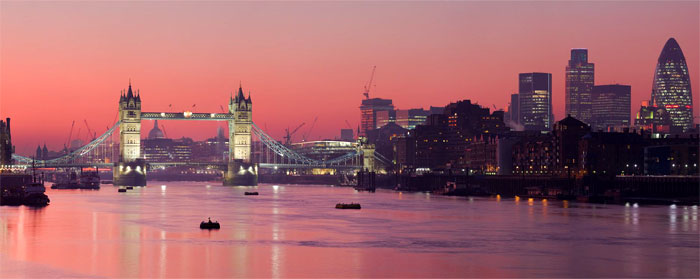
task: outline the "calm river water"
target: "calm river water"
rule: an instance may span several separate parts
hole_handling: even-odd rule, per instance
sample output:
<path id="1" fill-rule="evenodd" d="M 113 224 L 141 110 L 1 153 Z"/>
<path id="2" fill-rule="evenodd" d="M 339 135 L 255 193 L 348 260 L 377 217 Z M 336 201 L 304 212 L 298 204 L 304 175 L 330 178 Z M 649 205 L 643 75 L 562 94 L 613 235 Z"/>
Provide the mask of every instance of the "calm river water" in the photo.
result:
<path id="1" fill-rule="evenodd" d="M 638 208 L 613 205 L 600 205 L 487 198 L 444 197 L 421 193 L 403 193 L 391 191 L 357 192 L 351 188 L 295 185 L 263 185 L 256 187 L 225 187 L 215 183 L 177 182 L 150 182 L 149 186 L 120 194 L 112 185 L 104 185 L 99 191 L 46 189 L 52 203 L 44 209 L 0 206 L 0 277 L 287 277 L 699 277 L 699 252 L 698 207 L 643 206 Z M 222 228 L 217 231 L 199 230 L 198 223 L 208 217 L 221 222 Z M 338 210 L 333 207 L 339 202 L 360 202 L 362 210 Z M 258 191 L 260 196 L 244 196 L 244 191 Z"/>

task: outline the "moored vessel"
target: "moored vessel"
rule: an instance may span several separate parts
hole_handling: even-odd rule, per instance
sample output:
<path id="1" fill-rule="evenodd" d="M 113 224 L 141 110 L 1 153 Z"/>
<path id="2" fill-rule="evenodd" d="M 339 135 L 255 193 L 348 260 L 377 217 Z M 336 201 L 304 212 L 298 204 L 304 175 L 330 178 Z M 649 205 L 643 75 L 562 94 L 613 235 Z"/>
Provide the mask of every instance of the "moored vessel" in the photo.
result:
<path id="1" fill-rule="evenodd" d="M 349 203 L 351 204 L 343 203 L 338 203 L 335 208 L 338 209 L 361 209 L 361 205 L 358 203 Z"/>
<path id="2" fill-rule="evenodd" d="M 41 207 L 46 206 L 51 202 L 45 193 L 45 189 L 43 179 L 37 177 L 32 167 L 32 174 L 9 172 L 4 172 L 0 173 L 0 205 L 23 205 L 35 207 Z"/>

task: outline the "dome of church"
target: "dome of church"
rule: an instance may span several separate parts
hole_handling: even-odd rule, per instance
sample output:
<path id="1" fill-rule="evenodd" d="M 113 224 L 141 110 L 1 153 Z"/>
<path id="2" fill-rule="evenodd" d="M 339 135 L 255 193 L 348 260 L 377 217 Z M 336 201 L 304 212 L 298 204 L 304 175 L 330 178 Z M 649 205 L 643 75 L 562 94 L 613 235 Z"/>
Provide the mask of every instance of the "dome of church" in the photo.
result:
<path id="1" fill-rule="evenodd" d="M 165 137 L 162 131 L 159 129 L 157 120 L 155 120 L 154 126 L 150 131 L 148 135 L 148 139 L 160 139 L 165 138 Z"/>

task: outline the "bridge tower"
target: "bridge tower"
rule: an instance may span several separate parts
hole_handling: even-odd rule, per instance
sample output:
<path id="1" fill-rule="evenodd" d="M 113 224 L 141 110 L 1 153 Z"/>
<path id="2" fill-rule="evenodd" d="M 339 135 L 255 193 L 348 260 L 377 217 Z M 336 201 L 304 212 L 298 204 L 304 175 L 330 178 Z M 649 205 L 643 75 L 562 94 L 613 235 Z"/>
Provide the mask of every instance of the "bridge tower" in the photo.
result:
<path id="1" fill-rule="evenodd" d="M 234 119 L 229 121 L 229 153 L 227 170 L 224 175 L 223 184 L 229 186 L 253 186 L 257 185 L 258 179 L 258 166 L 251 159 L 251 150 L 252 138 L 251 134 L 252 128 L 252 101 L 250 95 L 246 98 L 243 93 L 242 89 L 239 85 L 239 89 L 235 98 L 231 97 L 229 105 L 229 113 L 233 114 Z"/>
<path id="2" fill-rule="evenodd" d="M 367 142 L 367 138 L 360 138 L 361 144 L 360 149 L 361 147 L 362 161 L 362 170 L 369 172 L 375 172 L 375 159 L 374 155 L 375 151 L 375 145 Z"/>
<path id="3" fill-rule="evenodd" d="M 132 90 L 131 84 L 129 81 L 129 87 L 127 92 L 122 92 L 119 103 L 120 134 L 120 153 L 118 162 L 115 162 L 113 172 L 113 181 L 114 185 L 125 186 L 146 186 L 146 162 L 141 156 L 140 152 L 141 110 L 141 101 L 139 92 L 135 95 Z"/>

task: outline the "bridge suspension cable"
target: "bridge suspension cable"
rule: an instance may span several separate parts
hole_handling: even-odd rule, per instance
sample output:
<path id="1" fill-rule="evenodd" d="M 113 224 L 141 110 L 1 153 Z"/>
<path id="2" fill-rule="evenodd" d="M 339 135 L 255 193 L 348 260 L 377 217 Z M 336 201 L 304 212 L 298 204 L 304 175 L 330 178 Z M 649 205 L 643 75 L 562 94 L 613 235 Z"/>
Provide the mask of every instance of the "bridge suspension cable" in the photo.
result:
<path id="1" fill-rule="evenodd" d="M 63 164 L 67 163 L 88 153 L 94 149 L 100 144 L 110 137 L 119 126 L 120 122 L 116 122 L 114 125 L 99 137 L 95 138 L 94 140 L 70 153 L 60 157 L 48 160 L 34 160 L 31 158 L 15 154 L 13 154 L 13 159 L 20 163 L 29 164 L 33 161 L 37 164 L 45 166 L 55 164 Z"/>
<path id="2" fill-rule="evenodd" d="M 251 132 L 268 148 L 278 155 L 288 160 L 288 164 L 281 165 L 303 165 L 321 167 L 328 167 L 339 166 L 352 160 L 357 163 L 362 151 L 358 149 L 353 150 L 343 155 L 327 160 L 321 160 L 313 159 L 298 153 L 284 145 L 267 134 L 253 122 Z M 113 126 L 104 133 L 87 144 L 63 156 L 48 160 L 34 160 L 31 158 L 15 154 L 13 154 L 13 158 L 17 163 L 30 165 L 33 160 L 36 165 L 41 166 L 71 165 L 78 162 L 74 161 L 80 158 L 92 151 L 110 137 L 119 128 L 120 122 L 116 122 Z M 392 165 L 390 160 L 375 151 L 374 156 L 377 161 L 388 166 Z M 84 162 L 80 165 L 90 164 L 90 162 Z"/>

